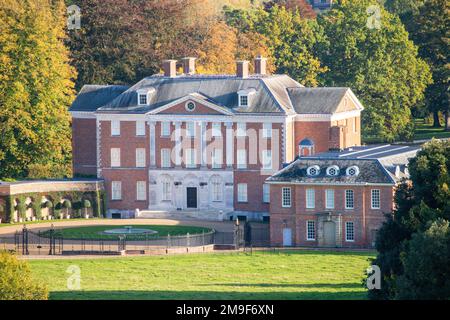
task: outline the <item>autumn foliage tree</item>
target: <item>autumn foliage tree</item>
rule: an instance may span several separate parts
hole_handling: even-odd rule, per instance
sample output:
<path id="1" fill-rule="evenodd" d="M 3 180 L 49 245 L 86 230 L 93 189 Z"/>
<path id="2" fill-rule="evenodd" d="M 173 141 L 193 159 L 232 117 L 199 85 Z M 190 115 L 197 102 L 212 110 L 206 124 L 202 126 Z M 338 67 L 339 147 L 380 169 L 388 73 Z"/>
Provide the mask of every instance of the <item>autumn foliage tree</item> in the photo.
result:
<path id="1" fill-rule="evenodd" d="M 0 139 L 0 178 L 45 178 L 71 176 L 71 143 L 69 107 L 74 97 L 73 80 L 76 76 L 75 69 L 69 65 L 69 52 L 64 43 L 66 31 L 65 6 L 63 0 L 0 0 Z"/>

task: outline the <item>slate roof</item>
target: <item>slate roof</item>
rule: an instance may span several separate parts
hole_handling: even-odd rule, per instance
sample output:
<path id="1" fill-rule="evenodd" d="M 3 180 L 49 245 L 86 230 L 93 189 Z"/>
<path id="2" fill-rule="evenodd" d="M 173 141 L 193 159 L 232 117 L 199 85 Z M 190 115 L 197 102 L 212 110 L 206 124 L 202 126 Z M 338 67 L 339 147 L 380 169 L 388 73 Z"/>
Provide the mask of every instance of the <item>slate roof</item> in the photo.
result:
<path id="1" fill-rule="evenodd" d="M 356 185 L 375 184 L 389 184 L 394 185 L 395 181 L 390 174 L 386 171 L 378 160 L 374 159 L 322 159 L 309 157 L 307 158 L 299 158 L 289 165 L 266 180 L 268 182 L 284 182 L 291 183 L 314 184 L 341 184 L 345 185 L 350 184 Z M 317 165 L 321 168 L 319 176 L 307 176 L 307 167 Z M 337 165 L 340 169 L 339 175 L 335 176 L 326 176 L 326 169 L 333 165 Z M 356 176 L 346 176 L 346 169 L 352 166 L 357 166 L 361 172 Z"/>
<path id="2" fill-rule="evenodd" d="M 330 114 L 335 113 L 340 103 L 346 94 L 351 89 L 338 87 L 308 88 L 304 87 L 302 88 L 288 88 L 287 90 L 295 110 L 298 114 L 318 114 L 316 113 Z"/>
<path id="3" fill-rule="evenodd" d="M 184 97 L 190 94 L 197 93 L 208 98 L 209 101 L 220 106 L 227 107 L 237 113 L 277 113 L 292 112 L 293 108 L 286 90 L 287 87 L 302 87 L 299 83 L 285 75 L 261 76 L 251 76 L 247 78 L 239 78 L 235 76 L 225 75 L 197 75 L 179 76 L 172 78 L 166 77 L 159 75 L 155 75 L 150 77 L 145 78 L 102 107 L 97 110 L 100 112 L 129 112 L 144 113 L 155 109 Z M 238 108 L 238 91 L 252 89 L 256 91 L 251 97 L 252 101 L 250 106 L 246 108 Z M 156 89 L 150 98 L 149 105 L 143 106 L 137 106 L 137 90 Z"/>
<path id="4" fill-rule="evenodd" d="M 240 78 L 233 75 L 180 75 L 172 78 L 157 74 L 143 79 L 131 87 L 114 85 L 109 86 L 97 85 L 84 85 L 71 107 L 69 111 L 93 111 L 109 113 L 146 113 L 192 94 L 200 95 L 210 102 L 238 114 L 266 113 L 271 114 L 326 113 L 330 114 L 336 111 L 343 97 L 351 89 L 345 88 L 305 88 L 287 75 L 251 75 L 246 78 Z M 238 107 L 238 91 L 255 89 L 255 93 L 250 96 L 251 102 L 249 107 Z M 139 106 L 137 102 L 137 91 L 154 89 L 149 98 L 149 104 L 145 106 Z"/>
<path id="5" fill-rule="evenodd" d="M 100 107 L 108 103 L 115 98 L 121 94 L 129 88 L 128 86 L 114 85 L 84 85 L 74 101 L 71 106 L 70 111 L 95 111 Z"/>
<path id="6" fill-rule="evenodd" d="M 331 151 L 315 155 L 315 157 L 322 159 L 377 159 L 390 173 L 394 179 L 398 180 L 402 178 L 409 178 L 409 175 L 405 172 L 410 158 L 414 158 L 421 147 L 416 145 L 388 145 L 382 145 L 360 146 L 349 148 L 342 151 L 336 152 Z M 397 167 L 400 169 L 397 176 L 395 176 Z"/>

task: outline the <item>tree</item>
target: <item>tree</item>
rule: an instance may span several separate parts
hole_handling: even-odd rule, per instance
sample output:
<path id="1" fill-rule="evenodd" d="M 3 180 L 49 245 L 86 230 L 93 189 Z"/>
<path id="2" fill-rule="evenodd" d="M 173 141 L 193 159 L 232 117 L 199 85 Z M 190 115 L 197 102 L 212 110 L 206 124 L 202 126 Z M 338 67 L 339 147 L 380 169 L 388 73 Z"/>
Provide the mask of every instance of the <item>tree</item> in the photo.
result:
<path id="1" fill-rule="evenodd" d="M 434 115 L 434 126 L 440 127 L 438 112 L 443 112 L 445 119 L 445 129 L 450 132 L 450 107 L 449 103 L 450 99 L 449 87 L 450 71 L 450 64 L 448 60 L 448 52 L 450 52 L 450 20 L 449 16 L 450 10 L 450 2 L 447 0 L 426 0 L 423 6 L 420 7 L 417 14 L 413 16 L 413 23 L 417 26 L 412 35 L 413 40 L 419 47 L 420 56 L 430 65 L 433 79 L 433 83 L 429 85 L 426 91 L 426 99 L 428 108 Z"/>
<path id="2" fill-rule="evenodd" d="M 267 40 L 266 44 L 274 60 L 274 64 L 278 73 L 286 73 L 304 85 L 313 86 L 318 86 L 318 75 L 326 71 L 312 51 L 323 39 L 323 34 L 321 29 L 315 20 L 302 19 L 298 11 L 290 11 L 283 7 L 275 6 L 267 11 L 262 9 L 242 10 L 237 10 L 226 8 L 225 13 L 227 24 L 236 28 L 241 32 L 255 32 L 264 36 Z"/>
<path id="3" fill-rule="evenodd" d="M 81 30 L 73 30 L 70 34 L 70 46 L 75 66 L 79 73 L 77 80 L 77 89 L 86 84 L 92 83 L 99 84 L 103 83 L 128 84 L 134 83 L 145 77 L 159 72 L 161 60 L 191 55 L 197 50 L 199 42 L 209 26 L 209 18 L 201 16 L 192 10 L 202 0 L 181 0 L 177 1 L 169 0 L 154 1 L 140 0 L 131 1 L 123 0 L 83 0 L 76 3 L 82 12 Z"/>
<path id="4" fill-rule="evenodd" d="M 397 280 L 397 291 L 396 298 L 401 299 L 407 299 L 448 300 L 450 296 L 450 233 L 449 222 L 444 220 L 439 220 L 432 223 L 430 227 L 424 232 L 414 234 L 408 245 L 405 255 L 401 259 L 404 272 Z"/>
<path id="5" fill-rule="evenodd" d="M 34 281 L 30 270 L 26 261 L 21 261 L 17 259 L 17 257 L 4 251 L 0 253 L 0 300 L 48 300 L 48 289 L 44 286 Z"/>
<path id="6" fill-rule="evenodd" d="M 413 127 L 411 120 L 411 108 L 424 99 L 425 88 L 432 82 L 429 68 L 425 62 L 418 57 L 417 47 L 408 38 L 408 34 L 398 17 L 388 12 L 374 0 L 356 0 L 352 1 L 342 0 L 334 5 L 327 13 L 319 16 L 317 20 L 324 29 L 328 41 L 317 47 L 317 56 L 330 71 L 322 75 L 322 80 L 325 85 L 332 86 L 346 86 L 351 87 L 366 107 L 362 117 L 363 125 L 363 135 L 367 137 L 371 136 L 386 141 L 392 141 L 399 138 L 408 139 L 412 137 Z"/>
<path id="7" fill-rule="evenodd" d="M 426 232 L 432 223 L 441 220 L 450 221 L 450 141 L 441 141 L 434 140 L 424 145 L 415 158 L 411 159 L 409 163 L 410 181 L 404 181 L 397 189 L 395 196 L 396 209 L 382 226 L 377 234 L 376 247 L 378 253 L 376 259 L 371 263 L 380 266 L 382 277 L 381 290 L 372 290 L 368 293 L 371 299 L 395 299 L 399 294 L 399 279 L 404 279 L 403 274 L 406 278 L 405 266 L 408 258 L 408 249 L 411 245 L 410 241 L 414 234 Z"/>
<path id="8" fill-rule="evenodd" d="M 284 6 L 286 9 L 294 11 L 298 10 L 299 13 L 302 18 L 311 19 L 315 19 L 317 15 L 313 9 L 312 5 L 306 0 L 272 0 L 264 3 L 265 9 L 266 10 L 270 10 L 274 5 Z"/>
<path id="9" fill-rule="evenodd" d="M 2 28 L 0 37 L 0 178 L 24 178 L 30 176 L 30 171 L 37 170 L 49 178 L 71 176 L 71 150 L 70 119 L 68 108 L 74 96 L 72 79 L 77 75 L 69 63 L 69 52 L 64 45 L 65 33 L 64 3 L 59 0 L 20 0 L 0 0 L 0 24 Z"/>
<path id="10" fill-rule="evenodd" d="M 228 26 L 224 21 L 218 21 L 212 27 L 201 43 L 196 54 L 199 58 L 197 68 L 198 73 L 213 74 L 234 74 L 236 71 L 236 60 L 253 60 L 258 54 L 268 58 L 268 72 L 274 71 L 273 60 L 270 55 L 271 53 L 266 45 L 267 39 L 262 35 L 255 32 L 240 32 L 235 28 Z M 253 63 L 250 66 L 250 72 L 253 72 Z"/>

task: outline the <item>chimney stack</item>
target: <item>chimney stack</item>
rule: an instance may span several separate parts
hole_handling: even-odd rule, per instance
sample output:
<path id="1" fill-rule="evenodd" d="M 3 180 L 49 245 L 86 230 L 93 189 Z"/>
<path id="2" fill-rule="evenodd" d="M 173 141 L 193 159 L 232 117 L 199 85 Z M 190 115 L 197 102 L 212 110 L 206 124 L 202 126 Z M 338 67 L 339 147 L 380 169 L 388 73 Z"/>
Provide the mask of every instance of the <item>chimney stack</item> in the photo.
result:
<path id="1" fill-rule="evenodd" d="M 164 60 L 163 62 L 163 66 L 164 76 L 174 78 L 172 77 L 176 77 L 176 66 L 177 60 Z"/>
<path id="2" fill-rule="evenodd" d="M 195 62 L 196 58 L 192 57 L 184 57 L 186 58 L 182 58 L 183 69 L 183 73 L 189 75 L 195 74 Z"/>
<path id="3" fill-rule="evenodd" d="M 245 61 L 237 61 L 237 77 L 242 78 L 247 78 L 249 74 L 249 61 Z"/>
<path id="4" fill-rule="evenodd" d="M 255 74 L 264 75 L 268 74 L 267 73 L 267 58 L 261 57 L 263 56 L 259 55 L 255 58 L 254 62 Z"/>

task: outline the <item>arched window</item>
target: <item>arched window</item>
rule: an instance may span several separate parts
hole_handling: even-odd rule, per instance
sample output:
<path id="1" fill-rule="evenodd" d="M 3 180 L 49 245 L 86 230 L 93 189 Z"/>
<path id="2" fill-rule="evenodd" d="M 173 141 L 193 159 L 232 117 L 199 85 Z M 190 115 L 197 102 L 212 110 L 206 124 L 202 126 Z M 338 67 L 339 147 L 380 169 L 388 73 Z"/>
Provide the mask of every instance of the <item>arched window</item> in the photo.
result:
<path id="1" fill-rule="evenodd" d="M 210 178 L 211 191 L 211 199 L 213 202 L 217 202 L 222 201 L 223 197 L 223 184 L 222 179 L 220 176 L 216 175 L 215 175 Z"/>
<path id="2" fill-rule="evenodd" d="M 299 144 L 299 157 L 312 155 L 315 153 L 314 150 L 314 144 L 312 140 L 308 139 L 303 139 Z"/>

